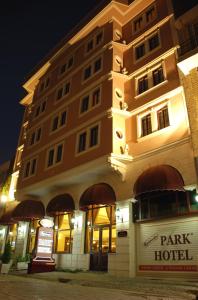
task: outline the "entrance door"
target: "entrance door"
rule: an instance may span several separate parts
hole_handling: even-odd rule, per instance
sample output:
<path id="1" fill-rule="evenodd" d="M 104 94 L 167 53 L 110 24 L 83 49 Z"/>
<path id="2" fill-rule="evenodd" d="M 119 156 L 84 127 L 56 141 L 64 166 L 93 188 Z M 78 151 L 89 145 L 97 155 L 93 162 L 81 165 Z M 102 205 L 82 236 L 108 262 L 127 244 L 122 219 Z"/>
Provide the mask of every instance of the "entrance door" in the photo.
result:
<path id="1" fill-rule="evenodd" d="M 108 265 L 108 255 L 110 243 L 110 226 L 98 226 L 93 228 L 93 233 L 91 249 L 90 266 L 90 270 L 101 271 L 107 271 Z"/>

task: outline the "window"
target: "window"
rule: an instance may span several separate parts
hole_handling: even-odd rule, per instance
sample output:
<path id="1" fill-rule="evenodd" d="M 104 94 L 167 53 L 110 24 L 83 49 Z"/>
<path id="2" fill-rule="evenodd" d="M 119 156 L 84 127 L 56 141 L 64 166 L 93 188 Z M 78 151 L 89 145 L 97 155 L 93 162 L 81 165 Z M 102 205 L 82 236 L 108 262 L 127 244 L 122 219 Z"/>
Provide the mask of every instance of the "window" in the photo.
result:
<path id="1" fill-rule="evenodd" d="M 134 47 L 135 57 L 136 60 L 138 60 L 146 55 L 150 54 L 148 53 L 156 49 L 160 46 L 160 43 L 159 32 L 157 32 L 150 36 L 145 39 L 144 42 L 142 42 Z"/>
<path id="2" fill-rule="evenodd" d="M 70 253 L 72 252 L 73 236 L 73 227 L 72 220 L 73 214 L 69 213 L 62 215 L 55 216 L 55 231 L 54 240 L 55 252 L 59 252 Z"/>
<path id="3" fill-rule="evenodd" d="M 50 82 L 50 78 L 48 77 L 43 80 L 42 81 L 39 88 L 39 92 L 41 92 L 48 88 Z"/>
<path id="4" fill-rule="evenodd" d="M 152 133 L 170 126 L 169 113 L 169 111 L 168 104 L 164 104 L 153 108 L 148 112 L 143 113 L 142 115 L 138 116 L 138 138 L 146 136 Z"/>
<path id="5" fill-rule="evenodd" d="M 149 51 L 151 51 L 157 47 L 159 46 L 159 38 L 158 34 L 155 34 L 155 35 L 148 39 L 149 49 Z"/>
<path id="6" fill-rule="evenodd" d="M 36 118 L 37 117 L 43 113 L 44 113 L 44 112 L 46 109 L 46 100 L 43 100 L 39 105 L 35 107 L 34 117 Z"/>
<path id="7" fill-rule="evenodd" d="M 67 111 L 65 110 L 62 112 L 61 112 L 53 118 L 52 122 L 51 129 L 52 132 L 57 130 L 57 129 L 61 128 L 66 124 L 67 120 Z"/>
<path id="8" fill-rule="evenodd" d="M 142 136 L 145 136 L 151 133 L 152 132 L 151 121 L 151 114 L 147 114 L 149 115 L 144 116 L 141 120 Z"/>
<path id="9" fill-rule="evenodd" d="M 133 24 L 132 29 L 133 27 L 133 32 L 135 33 L 141 30 L 147 26 L 150 22 L 154 20 L 157 16 L 156 6 L 154 5 L 151 6 L 145 10 L 142 14 L 135 18 L 135 19 L 132 24 Z"/>
<path id="10" fill-rule="evenodd" d="M 82 114 L 86 112 L 99 105 L 101 96 L 101 89 L 102 88 L 98 87 L 92 91 L 87 95 L 82 98 L 80 104 L 80 113 Z"/>
<path id="11" fill-rule="evenodd" d="M 48 150 L 47 159 L 47 168 L 51 167 L 61 162 L 62 161 L 63 151 L 63 143 L 62 143 L 60 144 L 59 144 L 55 146 Z"/>
<path id="12" fill-rule="evenodd" d="M 102 57 L 98 58 L 91 64 L 84 69 L 83 74 L 83 79 L 84 81 L 88 79 L 94 75 L 95 74 L 99 72 L 102 68 L 102 58 L 100 58 Z"/>
<path id="13" fill-rule="evenodd" d="M 77 152 L 80 153 L 88 150 L 93 148 L 99 144 L 99 125 L 96 125 L 88 128 L 84 131 L 80 133 L 77 137 Z"/>
<path id="14" fill-rule="evenodd" d="M 137 94 L 139 95 L 157 85 L 165 81 L 163 66 L 161 65 L 156 67 L 155 68 L 150 70 L 144 75 L 136 79 L 137 83 Z"/>
<path id="15" fill-rule="evenodd" d="M 159 130 L 169 126 L 170 125 L 169 121 L 168 108 L 169 107 L 165 106 L 163 108 L 157 111 L 158 127 Z"/>
<path id="16" fill-rule="evenodd" d="M 39 128 L 35 130 L 31 135 L 29 145 L 31 146 L 39 142 L 41 138 L 41 128 Z"/>
<path id="17" fill-rule="evenodd" d="M 61 65 L 59 73 L 60 73 L 60 75 L 64 74 L 65 72 L 72 68 L 72 67 L 74 63 L 74 58 L 73 56 L 71 57 L 62 65 Z"/>
<path id="18" fill-rule="evenodd" d="M 24 174 L 24 178 L 27 178 L 32 176 L 35 175 L 36 171 L 37 159 L 35 158 L 25 163 Z"/>
<path id="19" fill-rule="evenodd" d="M 56 99 L 57 101 L 61 99 L 65 96 L 69 94 L 70 90 L 70 82 L 66 82 L 62 87 L 58 89 Z"/>
<path id="20" fill-rule="evenodd" d="M 103 39 L 103 31 L 100 31 L 100 32 L 96 34 L 87 42 L 85 51 L 87 55 L 89 53 L 102 43 Z"/>
<path id="21" fill-rule="evenodd" d="M 32 253 L 33 251 L 35 246 L 36 240 L 36 235 L 37 229 L 40 225 L 39 224 L 39 220 L 35 219 L 31 221 L 30 225 L 29 240 L 29 251 L 27 252 Z"/>
<path id="22" fill-rule="evenodd" d="M 164 75 L 162 66 L 158 67 L 160 68 L 155 69 L 152 73 L 153 77 L 152 75 L 153 79 L 153 86 L 155 86 L 164 81 Z"/>
<path id="23" fill-rule="evenodd" d="M 138 93 L 140 94 L 147 90 L 148 90 L 148 75 L 146 75 L 142 77 L 138 80 Z"/>

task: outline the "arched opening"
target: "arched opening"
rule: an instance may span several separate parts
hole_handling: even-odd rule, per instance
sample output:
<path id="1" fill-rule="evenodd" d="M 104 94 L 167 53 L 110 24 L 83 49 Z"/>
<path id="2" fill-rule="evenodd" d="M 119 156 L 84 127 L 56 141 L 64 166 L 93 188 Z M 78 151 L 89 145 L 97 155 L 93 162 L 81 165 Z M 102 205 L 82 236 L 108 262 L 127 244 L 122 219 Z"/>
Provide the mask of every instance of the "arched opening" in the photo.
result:
<path id="1" fill-rule="evenodd" d="M 116 250 L 116 226 L 115 205 L 116 199 L 114 191 L 111 186 L 105 183 L 100 183 L 92 186 L 87 189 L 82 195 L 80 199 L 80 209 L 85 210 L 86 212 L 86 223 L 85 246 L 85 252 L 90 254 L 90 269 L 93 270 L 106 271 L 108 264 L 108 253 L 115 252 Z"/>
<path id="2" fill-rule="evenodd" d="M 72 251 L 73 239 L 73 225 L 72 220 L 75 207 L 74 202 L 74 201 L 71 195 L 67 194 L 63 194 L 57 196 L 50 201 L 47 206 L 46 211 L 48 215 L 54 217 L 54 225 L 55 223 L 54 230 L 55 228 L 54 235 L 54 252 L 57 253 L 71 253 Z"/>
<path id="3" fill-rule="evenodd" d="M 198 205 L 195 200 L 193 192 L 187 191 L 184 190 L 184 183 L 183 179 L 181 175 L 174 167 L 167 165 L 160 165 L 148 169 L 141 174 L 135 183 L 134 188 L 134 196 L 137 201 L 135 205 L 134 212 L 134 217 L 135 221 L 154 219 L 172 216 L 182 215 L 190 213 L 196 205 L 198 211 Z"/>

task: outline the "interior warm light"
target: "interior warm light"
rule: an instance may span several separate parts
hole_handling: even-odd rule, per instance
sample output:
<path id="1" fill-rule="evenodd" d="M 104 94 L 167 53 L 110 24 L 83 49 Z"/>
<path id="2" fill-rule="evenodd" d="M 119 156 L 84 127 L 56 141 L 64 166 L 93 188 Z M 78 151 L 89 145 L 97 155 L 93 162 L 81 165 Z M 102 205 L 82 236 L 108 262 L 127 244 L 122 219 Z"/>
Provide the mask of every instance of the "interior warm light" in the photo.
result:
<path id="1" fill-rule="evenodd" d="M 7 202 L 8 198 L 7 195 L 3 195 L 5 194 L 1 195 L 1 202 L 3 203 Z"/>
<path id="2" fill-rule="evenodd" d="M 195 197 L 195 201 L 198 202 L 198 194 L 196 194 Z"/>

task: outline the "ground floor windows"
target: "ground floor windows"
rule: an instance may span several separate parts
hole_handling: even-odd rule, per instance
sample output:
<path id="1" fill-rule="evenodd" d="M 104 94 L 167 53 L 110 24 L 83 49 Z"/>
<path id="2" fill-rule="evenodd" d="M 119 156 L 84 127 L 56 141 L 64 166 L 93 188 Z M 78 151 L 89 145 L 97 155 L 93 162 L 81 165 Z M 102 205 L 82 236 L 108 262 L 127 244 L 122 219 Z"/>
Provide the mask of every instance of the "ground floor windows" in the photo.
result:
<path id="1" fill-rule="evenodd" d="M 94 205 L 88 208 L 86 219 L 86 235 L 85 252 L 89 253 L 91 252 L 96 253 L 102 251 L 103 253 L 114 252 L 116 251 L 116 246 L 115 242 L 116 238 L 116 233 L 115 222 L 116 224 L 115 215 L 115 205 L 109 206 L 94 206 Z"/>
<path id="2" fill-rule="evenodd" d="M 54 242 L 54 248 L 55 252 L 59 252 L 70 253 L 72 252 L 73 236 L 73 228 L 72 219 L 73 215 L 70 213 L 66 213 L 68 214 L 59 215 L 55 217 L 55 223 Z"/>
<path id="3" fill-rule="evenodd" d="M 5 226 L 0 226 L 0 255 L 2 254 L 4 250 L 5 242 L 7 231 L 7 227 Z"/>
<path id="4" fill-rule="evenodd" d="M 11 224 L 13 225 L 9 225 L 8 229 L 8 233 L 7 240 L 8 241 L 10 242 L 12 251 L 14 252 L 16 246 L 17 232 L 17 224 Z"/>
<path id="5" fill-rule="evenodd" d="M 39 224 L 39 220 L 35 220 L 37 219 L 33 220 L 32 220 L 30 224 L 29 233 L 29 253 L 32 253 L 35 248 L 36 236 L 37 229 L 40 225 Z"/>

